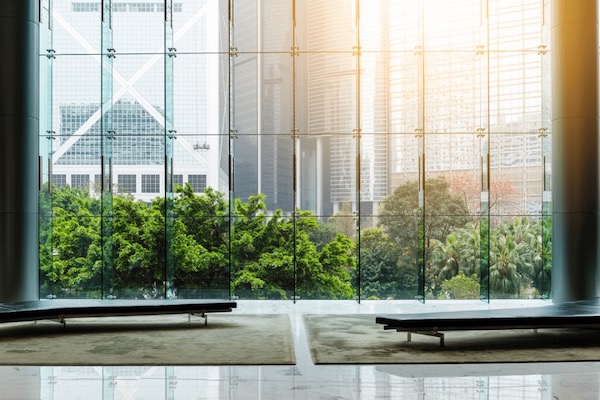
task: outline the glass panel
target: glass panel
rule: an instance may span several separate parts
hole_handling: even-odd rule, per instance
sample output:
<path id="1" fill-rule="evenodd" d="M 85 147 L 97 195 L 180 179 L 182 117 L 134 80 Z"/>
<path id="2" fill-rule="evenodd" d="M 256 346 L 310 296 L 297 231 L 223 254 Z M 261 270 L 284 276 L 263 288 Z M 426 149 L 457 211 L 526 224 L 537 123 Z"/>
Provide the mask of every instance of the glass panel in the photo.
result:
<path id="1" fill-rule="evenodd" d="M 486 112 L 487 104 L 486 92 L 487 88 L 486 70 L 487 64 L 485 56 L 471 52 L 464 52 L 451 53 L 442 52 L 438 53 L 426 53 L 425 58 L 425 127 L 427 132 L 440 133 L 467 133 L 476 132 L 479 128 L 487 126 Z"/>
<path id="2" fill-rule="evenodd" d="M 234 219 L 234 226 L 235 234 L 231 243 L 233 275 L 232 280 L 233 291 L 236 298 L 263 299 L 292 299 L 295 293 L 294 220 L 289 216 L 285 215 L 280 211 L 275 212 L 273 216 L 267 216 L 265 212 L 266 207 L 263 195 L 257 195 L 245 200 L 237 198 Z M 302 273 L 309 264 L 303 264 L 298 267 L 298 272 Z M 310 251 L 310 245 L 305 243 L 306 249 L 301 251 Z"/>
<path id="3" fill-rule="evenodd" d="M 450 51 L 466 51 L 470 56 L 477 47 L 485 44 L 484 40 L 485 26 L 486 3 L 482 1 L 464 0 L 454 0 L 450 2 L 443 0 L 424 0 L 424 17 L 425 51 L 441 50 L 445 52 Z"/>
<path id="4" fill-rule="evenodd" d="M 544 277 L 550 273 L 547 264 L 545 273 L 543 268 L 544 250 L 544 237 L 542 212 L 544 180 L 542 149 L 542 138 L 536 133 L 513 134 L 491 134 L 491 179 L 490 188 L 491 220 L 490 243 L 490 295 L 494 298 L 529 298 L 541 296 L 547 289 L 544 285 Z"/>
<path id="5" fill-rule="evenodd" d="M 540 297 L 546 289 L 545 284 L 549 271 L 540 264 L 544 257 L 544 247 L 543 220 L 538 216 L 518 216 L 492 217 L 490 235 L 490 298 L 529 298 Z"/>
<path id="6" fill-rule="evenodd" d="M 45 210 L 40 228 L 43 252 L 40 256 L 41 278 L 41 294 L 45 297 L 101 297 L 102 270 L 101 207 L 99 197 L 100 185 L 93 184 L 101 175 L 101 122 L 100 58 L 93 56 L 57 56 L 52 63 L 53 84 L 52 99 L 46 106 L 46 110 L 52 107 L 48 122 L 57 128 L 46 129 L 53 135 L 52 141 L 49 134 L 44 140 L 47 153 L 43 159 L 44 171 L 52 176 L 54 187 L 50 193 L 46 187 L 40 198 L 43 206 L 40 211 Z"/>
<path id="7" fill-rule="evenodd" d="M 39 58 L 40 70 L 40 110 L 39 163 L 38 167 L 39 175 L 39 253 L 40 275 L 40 298 L 53 298 L 55 289 L 53 283 L 49 278 L 48 271 L 52 270 L 52 202 L 51 193 L 52 149 L 54 137 L 52 103 L 53 89 L 52 85 L 54 53 L 52 49 L 52 33 L 49 6 L 49 2 L 45 1 L 40 3 L 41 9 L 40 38 L 40 49 L 46 49 L 45 54 L 42 52 Z"/>
<path id="8" fill-rule="evenodd" d="M 480 256 L 479 249 L 474 246 L 479 244 L 479 219 L 482 167 L 483 160 L 480 156 L 480 140 L 476 134 L 427 134 L 425 140 L 426 145 L 425 152 L 426 157 L 425 206 L 424 214 L 425 224 L 426 296 L 430 298 L 453 299 L 480 299 Z"/>
<path id="9" fill-rule="evenodd" d="M 173 22 L 172 26 L 174 37 L 173 45 L 179 54 L 202 53 L 228 53 L 229 49 L 228 24 L 228 1 L 216 1 L 206 0 L 188 1 L 184 4 L 177 0 L 173 0 L 175 4 L 173 15 Z M 177 7 L 178 2 L 183 7 Z"/>
<path id="10" fill-rule="evenodd" d="M 357 23 L 356 0 L 345 0 L 331 1 L 321 0 L 319 1 L 296 1 L 296 26 L 299 50 L 301 54 L 306 52 L 311 53 L 323 52 L 328 53 L 345 53 L 344 55 L 352 54 L 356 49 Z"/>
<path id="11" fill-rule="evenodd" d="M 377 211 L 377 228 L 368 228 L 362 231 L 361 240 L 361 290 L 364 298 L 374 298 L 415 299 L 424 300 L 423 223 L 420 198 L 419 181 L 421 177 L 421 168 L 422 136 L 413 134 L 395 134 L 390 137 L 391 154 L 390 169 L 391 191 L 381 203 Z M 381 264 L 368 264 L 377 261 Z"/>
<path id="12" fill-rule="evenodd" d="M 349 135 L 312 135 L 300 133 L 298 156 L 299 161 L 298 172 L 298 184 L 299 206 L 302 212 L 308 212 L 315 217 L 318 224 L 314 232 L 309 232 L 309 237 L 316 246 L 319 254 L 319 262 L 326 272 L 330 267 L 335 273 L 335 277 L 327 278 L 328 283 L 316 290 L 315 277 L 307 275 L 301 268 L 300 264 L 305 262 L 298 252 L 299 274 L 297 280 L 299 298 L 326 298 L 327 293 L 335 298 L 351 298 L 357 294 L 357 286 L 355 246 L 357 238 L 356 167 L 356 139 Z M 305 215 L 297 220 L 298 245 L 304 240 L 306 224 L 313 219 Z M 300 247 L 298 251 L 306 251 L 305 247 Z M 336 282 L 337 287 L 332 286 Z"/>
<path id="13" fill-rule="evenodd" d="M 115 132 L 113 128 L 112 107 L 114 101 L 113 94 L 113 70 L 115 54 L 113 46 L 113 40 L 111 6 L 111 0 L 104 2 L 102 25 L 101 93 L 101 102 L 100 111 L 102 147 L 101 154 L 101 198 L 102 204 L 101 211 L 102 215 L 101 222 L 102 248 L 102 270 L 103 274 L 102 285 L 102 298 L 112 299 L 116 297 L 117 293 L 113 291 L 116 281 L 113 260 L 113 244 L 114 240 L 113 233 L 113 185 L 114 181 L 113 168 L 113 155 L 112 142 L 115 137 Z"/>
<path id="14" fill-rule="evenodd" d="M 63 1 L 55 1 L 50 1 L 52 9 L 52 18 L 50 21 L 52 25 L 53 37 L 53 46 L 48 48 L 53 48 L 57 54 L 93 54 L 98 61 L 100 60 L 100 54 L 104 51 L 102 45 L 101 22 L 102 18 L 101 5 L 100 1 L 90 3 Z"/>
<path id="15" fill-rule="evenodd" d="M 173 15 L 174 11 L 172 2 L 168 2 L 166 10 L 167 11 L 164 23 L 165 27 L 164 47 L 167 53 L 167 57 L 165 57 L 165 120 L 164 133 L 165 142 L 164 157 L 164 175 L 161 180 L 164 184 L 165 206 L 165 287 L 165 298 L 175 298 L 174 283 L 174 208 L 174 182 L 173 173 L 174 163 L 173 159 L 174 155 L 174 141 L 176 137 L 176 132 L 174 124 L 174 104 L 173 100 L 174 82 L 174 63 L 176 55 L 176 50 L 174 46 L 173 27 Z M 161 181 L 159 174 L 156 174 L 157 183 Z M 160 189 L 160 185 L 157 185 L 157 193 Z"/>
<path id="16" fill-rule="evenodd" d="M 387 88 L 389 99 L 389 115 L 388 115 L 390 131 L 396 133 L 419 133 L 419 129 L 422 129 L 423 107 L 423 84 L 422 69 L 423 57 L 422 53 L 417 53 L 413 52 L 407 53 L 394 52 L 389 55 L 389 87 Z M 402 151 L 398 146 L 396 152 Z"/>
<path id="17" fill-rule="evenodd" d="M 113 217 L 112 222 L 113 236 L 112 257 L 113 261 L 112 294 L 119 298 L 152 299 L 165 297 L 165 266 L 166 248 L 164 220 L 164 198 L 155 199 L 151 205 L 128 196 L 114 195 L 113 200 Z"/>
<path id="18" fill-rule="evenodd" d="M 174 175 L 181 176 L 181 184 L 204 178 L 205 186 L 224 192 L 228 192 L 228 140 L 229 136 L 228 87 L 227 71 L 229 59 L 226 55 L 181 54 L 175 60 L 173 90 L 173 116 L 176 128 L 176 138 L 173 142 Z"/>
<path id="19" fill-rule="evenodd" d="M 99 165 L 97 149 L 100 144 L 101 126 L 101 79 L 100 60 L 92 56 L 57 56 L 52 65 L 52 99 L 50 103 L 52 107 L 52 118 L 53 130 L 57 137 L 53 144 L 53 163 L 59 165 Z M 56 173 L 68 173 L 59 169 Z"/>
<path id="20" fill-rule="evenodd" d="M 306 131 L 311 134 L 351 134 L 356 127 L 357 94 L 356 83 L 356 60 L 354 56 L 343 54 L 308 54 L 299 56 L 297 60 L 298 69 L 297 86 L 304 88 L 302 92 L 298 94 L 297 108 L 303 117 L 307 119 Z"/>
<path id="21" fill-rule="evenodd" d="M 121 298 L 164 298 L 166 294 L 165 282 L 167 247 L 165 225 L 165 191 L 166 155 L 165 65 L 165 55 L 156 56 L 144 55 L 120 55 L 113 58 L 115 89 L 110 113 L 112 128 L 107 133 L 111 155 L 109 168 L 113 186 L 112 215 L 107 222 L 112 224 L 112 266 L 111 295 Z M 130 244 L 136 237 L 129 239 L 124 226 L 120 225 L 119 218 L 126 218 L 121 208 L 135 207 L 128 203 L 134 203 L 142 209 L 132 209 L 131 232 L 146 230 L 153 236 L 140 237 L 138 242 Z M 144 228 L 134 218 L 137 212 L 144 213 L 147 219 Z M 145 260 L 137 252 L 145 249 L 144 256 L 152 255 Z M 133 253 L 129 259 L 122 257 L 129 252 Z M 151 13 L 139 9 L 134 13 Z M 137 272 L 140 281 L 134 281 Z M 149 18 L 136 15 L 135 18 Z"/>
<path id="22" fill-rule="evenodd" d="M 259 1 L 247 0 L 236 0 L 233 4 L 233 16 L 234 22 L 233 26 L 234 46 L 235 50 L 241 53 L 281 52 L 290 57 L 292 42 L 292 17 L 292 0 L 263 0 Z"/>
<path id="23" fill-rule="evenodd" d="M 367 145 L 373 141 L 373 139 L 366 140 L 365 134 L 385 134 L 388 130 L 388 118 L 390 106 L 388 99 L 388 93 L 390 81 L 388 74 L 389 70 L 390 57 L 388 53 L 368 53 L 361 57 L 360 92 L 360 110 L 362 141 Z"/>
<path id="24" fill-rule="evenodd" d="M 356 295 L 356 266 L 355 245 L 357 220 L 349 209 L 342 209 L 329 218 L 318 218 L 310 212 L 303 211 L 297 219 L 296 242 L 296 295 L 298 299 L 353 299 Z"/>
<path id="25" fill-rule="evenodd" d="M 100 207 L 99 199 L 89 197 L 86 192 L 77 189 L 65 188 L 53 190 L 52 225 L 52 235 L 42 236 L 42 247 L 47 247 L 46 255 L 51 249 L 52 255 L 52 261 L 41 262 L 41 294 L 45 293 L 44 297 L 59 298 L 99 298 L 102 294 L 102 251 L 101 218 L 96 216 Z M 49 224 L 49 219 L 42 219 L 42 223 Z M 41 234 L 45 233 L 48 229 L 40 229 Z"/>
<path id="26" fill-rule="evenodd" d="M 377 222 L 377 209 L 381 201 L 385 200 L 387 193 L 389 172 L 388 167 L 389 136 L 384 133 L 362 133 L 360 143 L 360 219 L 357 227 L 360 233 L 356 238 L 357 244 L 358 256 L 361 262 L 358 268 L 358 274 L 361 279 L 364 275 L 362 269 L 372 267 L 369 263 L 365 264 L 362 252 L 364 248 L 362 241 L 364 233 L 375 229 Z M 371 130 L 386 128 L 384 121 L 376 111 L 374 115 L 364 119 L 363 127 L 367 127 Z M 379 105 L 364 101 L 361 108 L 362 112 L 373 108 L 377 109 Z M 367 243 L 371 248 L 374 244 L 372 237 Z M 383 230 L 379 229 L 376 234 L 383 234 Z M 359 287 L 363 287 L 361 282 L 357 282 Z M 366 95 L 365 90 L 361 94 Z M 361 291 L 361 299 L 364 296 Z"/>
<path id="27" fill-rule="evenodd" d="M 207 54 L 179 54 L 175 60 L 173 88 L 173 106 L 176 134 L 173 144 L 173 169 L 175 186 L 173 232 L 173 283 L 175 296 L 179 298 L 225 298 L 230 296 L 231 266 L 230 259 L 231 221 L 229 217 L 229 156 L 228 73 L 229 55 Z M 190 34 L 184 34 L 183 42 L 202 51 L 217 50 L 215 36 L 215 11 L 207 2 L 194 15 L 206 24 L 195 23 Z M 175 26 L 189 14 L 174 14 Z M 183 32 L 188 25 L 175 28 L 177 39 L 180 28 Z"/>
<path id="28" fill-rule="evenodd" d="M 551 162 L 551 142 L 552 138 L 550 134 L 546 135 L 542 134 L 542 146 L 544 158 L 543 165 L 543 181 L 542 204 L 542 235 L 541 239 L 542 245 L 542 252 L 541 259 L 535 259 L 534 267 L 535 269 L 535 279 L 534 277 L 535 286 L 542 298 L 549 299 L 551 292 L 552 248 L 552 209 Z"/>
<path id="29" fill-rule="evenodd" d="M 270 54 L 268 55 L 241 55 L 234 60 L 235 86 L 234 98 L 235 110 L 235 127 L 237 131 L 234 154 L 235 162 L 235 196 L 246 200 L 249 196 L 259 193 L 266 194 L 267 209 L 271 212 L 280 208 L 287 213 L 293 212 L 293 142 L 292 138 L 293 104 L 292 66 L 293 58 L 288 55 Z"/>
<path id="30" fill-rule="evenodd" d="M 481 167 L 479 176 L 480 180 L 479 191 L 480 189 L 480 209 L 479 228 L 480 238 L 479 243 L 480 249 L 479 253 L 480 257 L 479 279 L 480 287 L 480 299 L 488 301 L 490 297 L 489 282 L 489 267 L 490 231 L 490 133 L 484 133 L 484 128 L 480 128 L 477 137 L 479 138 L 480 162 Z"/>
<path id="31" fill-rule="evenodd" d="M 360 6 L 361 47 L 365 56 L 367 52 L 378 51 L 407 52 L 407 54 L 413 54 L 415 50 L 421 43 L 420 13 L 422 2 L 411 0 L 400 0 L 377 2 L 362 0 Z"/>
<path id="32" fill-rule="evenodd" d="M 131 53 L 140 54 L 159 54 L 164 52 L 164 31 L 165 17 L 164 2 L 131 2 L 124 4 L 119 4 L 113 0 L 113 7 L 111 15 L 112 19 L 112 27 L 114 35 L 113 40 L 113 47 L 118 55 Z"/>
<path id="33" fill-rule="evenodd" d="M 224 195 L 209 188 L 202 194 L 194 194 L 189 185 L 184 190 L 176 196 L 174 206 L 175 218 L 173 222 L 173 262 L 175 267 L 174 272 L 173 285 L 174 295 L 178 298 L 227 298 L 229 294 L 230 277 L 229 256 L 230 227 L 228 213 L 228 202 Z"/>
<path id="34" fill-rule="evenodd" d="M 549 90 L 549 82 L 542 83 L 542 61 L 546 62 L 546 58 L 542 58 L 538 53 L 508 52 L 490 53 L 490 131 L 499 133 L 520 132 L 537 132 L 551 121 L 550 115 L 551 111 L 549 106 L 543 107 L 543 100 L 544 92 Z"/>
<path id="35" fill-rule="evenodd" d="M 503 216 L 538 215 L 542 212 L 543 171 L 542 141 L 537 133 L 517 133 L 513 134 L 491 134 L 490 167 L 491 192 L 490 205 L 492 216 Z"/>
<path id="36" fill-rule="evenodd" d="M 509 2 L 498 0 L 490 0 L 488 5 L 490 18 L 490 46 L 492 51 L 516 51 L 527 50 L 537 52 L 538 46 L 542 45 L 542 27 L 545 22 L 548 26 L 550 21 L 544 13 L 544 1 L 532 0 Z"/>

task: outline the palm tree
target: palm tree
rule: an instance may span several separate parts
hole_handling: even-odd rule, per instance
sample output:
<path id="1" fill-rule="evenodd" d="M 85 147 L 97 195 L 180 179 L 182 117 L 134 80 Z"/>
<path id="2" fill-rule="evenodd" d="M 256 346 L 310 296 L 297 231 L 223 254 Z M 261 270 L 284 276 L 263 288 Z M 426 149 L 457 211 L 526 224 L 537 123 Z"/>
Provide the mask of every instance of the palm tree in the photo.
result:
<path id="1" fill-rule="evenodd" d="M 490 259 L 490 290 L 493 297 L 506 298 L 512 297 L 520 292 L 521 277 L 518 271 L 518 267 L 520 255 L 517 250 L 517 247 L 511 235 L 508 234 L 504 235 L 494 235 L 491 240 Z"/>
<path id="2" fill-rule="evenodd" d="M 462 261 L 461 264 L 461 270 L 468 276 L 478 275 L 481 261 L 481 236 L 478 225 L 469 222 L 460 232 L 460 239 L 461 245 L 460 252 Z"/>

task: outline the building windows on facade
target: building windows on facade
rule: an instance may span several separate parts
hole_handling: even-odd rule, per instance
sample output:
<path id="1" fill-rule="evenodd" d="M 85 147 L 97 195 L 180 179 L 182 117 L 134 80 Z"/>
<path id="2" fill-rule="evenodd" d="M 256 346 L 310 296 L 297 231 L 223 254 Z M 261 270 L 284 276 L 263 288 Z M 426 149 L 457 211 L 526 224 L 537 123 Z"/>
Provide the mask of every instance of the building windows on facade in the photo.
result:
<path id="1" fill-rule="evenodd" d="M 112 11 L 115 12 L 123 12 L 127 11 L 127 3 L 114 3 L 113 1 L 112 6 Z"/>
<path id="2" fill-rule="evenodd" d="M 142 177 L 142 185 L 141 189 L 142 193 L 160 193 L 160 175 L 156 174 L 148 175 L 144 174 Z"/>
<path id="3" fill-rule="evenodd" d="M 136 193 L 136 174 L 119 174 L 117 182 L 117 191 L 120 193 Z"/>
<path id="4" fill-rule="evenodd" d="M 206 177 L 206 175 L 188 175 L 188 182 L 192 187 L 194 192 L 197 193 L 202 193 L 206 187 L 207 182 Z"/>
<path id="5" fill-rule="evenodd" d="M 87 174 L 74 174 L 72 175 L 71 176 L 71 187 L 85 189 L 89 189 L 90 180 L 89 179 L 89 175 Z"/>
<path id="6" fill-rule="evenodd" d="M 76 2 L 72 3 L 72 11 L 75 12 L 96 12 L 100 11 L 100 3 L 79 2 Z"/>
<path id="7" fill-rule="evenodd" d="M 94 186 L 95 190 L 100 190 L 101 186 L 101 180 L 102 178 L 100 174 L 95 174 L 94 177 Z"/>
<path id="8" fill-rule="evenodd" d="M 183 186 L 183 175 L 179 174 L 175 174 L 173 177 L 173 181 L 174 187 L 181 186 Z"/>
<path id="9" fill-rule="evenodd" d="M 147 3 L 137 2 L 112 2 L 111 6 L 112 8 L 112 12 L 164 12 L 164 3 L 154 2 Z M 101 3 L 97 2 L 94 3 L 90 2 L 74 2 L 71 6 L 72 12 L 99 12 L 101 7 Z M 183 3 L 175 3 L 173 6 L 173 12 L 183 12 Z"/>
<path id="10" fill-rule="evenodd" d="M 67 175 L 65 174 L 53 174 L 52 177 L 52 183 L 54 187 L 58 188 L 62 188 L 67 186 Z"/>

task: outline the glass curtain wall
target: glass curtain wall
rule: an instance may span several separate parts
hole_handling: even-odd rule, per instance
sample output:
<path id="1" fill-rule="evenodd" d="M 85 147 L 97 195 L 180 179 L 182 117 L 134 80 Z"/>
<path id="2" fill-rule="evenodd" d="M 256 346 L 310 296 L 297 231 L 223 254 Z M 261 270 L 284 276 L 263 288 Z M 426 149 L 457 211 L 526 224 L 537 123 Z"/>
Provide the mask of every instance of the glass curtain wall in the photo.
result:
<path id="1" fill-rule="evenodd" d="M 41 54 L 40 203 L 41 295 L 45 297 L 148 298 L 349 299 L 463 299 L 536 298 L 548 296 L 550 289 L 550 76 L 548 0 L 174 0 L 104 1 L 42 0 Z"/>

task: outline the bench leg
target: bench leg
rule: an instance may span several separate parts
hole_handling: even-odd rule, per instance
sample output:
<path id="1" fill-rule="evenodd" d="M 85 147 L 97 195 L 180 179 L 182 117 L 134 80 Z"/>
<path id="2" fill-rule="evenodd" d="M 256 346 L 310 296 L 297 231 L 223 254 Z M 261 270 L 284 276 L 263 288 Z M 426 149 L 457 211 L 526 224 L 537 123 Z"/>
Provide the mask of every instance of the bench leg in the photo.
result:
<path id="1" fill-rule="evenodd" d="M 407 342 L 411 342 L 412 337 L 412 333 L 428 336 L 431 336 L 436 337 L 440 339 L 440 347 L 444 347 L 445 346 L 444 337 L 444 333 L 442 333 L 436 330 L 437 331 L 430 331 L 432 332 L 427 331 L 423 331 L 407 332 Z"/>
<path id="2" fill-rule="evenodd" d="M 204 326 L 207 326 L 207 315 L 206 313 L 202 313 L 198 316 L 204 319 Z M 191 316 L 196 314 L 191 313 L 189 314 L 188 315 L 188 323 L 192 322 L 191 321 Z"/>

